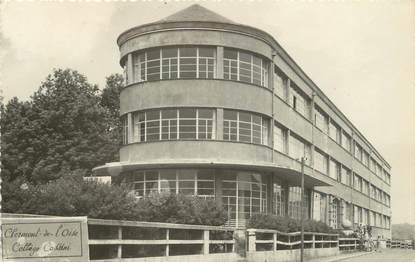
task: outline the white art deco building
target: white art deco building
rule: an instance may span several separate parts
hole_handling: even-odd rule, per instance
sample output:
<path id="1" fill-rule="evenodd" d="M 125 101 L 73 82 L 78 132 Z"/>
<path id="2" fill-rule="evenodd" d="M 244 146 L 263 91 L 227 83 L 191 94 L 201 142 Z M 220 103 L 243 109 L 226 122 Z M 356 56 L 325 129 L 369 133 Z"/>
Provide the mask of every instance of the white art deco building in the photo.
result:
<path id="1" fill-rule="evenodd" d="M 193 5 L 188 8 L 156 22 L 138 26 L 123 32 L 118 39 L 121 56 L 120 63 L 126 74 L 126 87 L 121 91 L 120 104 L 121 117 L 123 124 L 124 144 L 120 150 L 120 162 L 107 164 L 93 169 L 96 175 L 112 175 L 115 181 L 121 180 L 134 185 L 137 197 L 164 191 L 217 199 L 222 202 L 228 213 L 229 223 L 241 225 L 254 213 L 267 213 L 298 218 L 303 207 L 307 217 L 322 221 L 334 228 L 350 228 L 360 223 L 373 225 L 374 234 L 390 237 L 390 165 L 356 127 L 343 114 L 293 60 L 273 36 L 259 29 L 236 23 L 198 5 Z M 307 156 L 305 168 L 306 201 L 301 208 L 300 189 L 301 165 L 299 158 Z"/>

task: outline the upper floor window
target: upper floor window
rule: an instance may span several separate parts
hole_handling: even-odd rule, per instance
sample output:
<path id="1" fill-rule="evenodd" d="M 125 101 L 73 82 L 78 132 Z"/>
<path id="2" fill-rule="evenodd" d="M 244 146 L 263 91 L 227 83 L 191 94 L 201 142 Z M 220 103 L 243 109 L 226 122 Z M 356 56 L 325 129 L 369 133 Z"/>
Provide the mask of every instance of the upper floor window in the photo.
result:
<path id="1" fill-rule="evenodd" d="M 349 170 L 343 166 L 341 168 L 341 183 L 342 183 L 349 186 L 351 185 L 351 177 L 350 170 Z"/>
<path id="2" fill-rule="evenodd" d="M 274 76 L 274 88 L 276 95 L 285 101 L 286 93 L 287 77 L 281 72 L 280 72 L 276 66 L 275 65 Z"/>
<path id="3" fill-rule="evenodd" d="M 334 179 L 338 181 L 340 181 L 340 164 L 332 159 L 330 159 L 329 164 L 329 176 Z"/>
<path id="4" fill-rule="evenodd" d="M 215 110 L 211 109 L 183 108 L 178 109 L 149 110 L 142 112 L 137 112 L 133 115 L 134 129 L 134 142 L 152 141 L 159 140 L 192 139 L 215 139 Z"/>
<path id="5" fill-rule="evenodd" d="M 340 128 L 334 121 L 330 120 L 329 127 L 329 136 L 338 143 L 340 144 L 341 142 L 341 132 Z"/>
<path id="6" fill-rule="evenodd" d="M 354 174 L 354 180 L 353 184 L 355 189 L 361 192 L 362 192 L 362 178 L 356 174 Z"/>
<path id="7" fill-rule="evenodd" d="M 328 118 L 321 110 L 316 107 L 315 110 L 314 122 L 316 126 L 317 127 L 322 131 L 325 133 L 327 133 L 328 129 Z"/>
<path id="8" fill-rule="evenodd" d="M 370 158 L 370 170 L 375 173 L 376 171 L 376 161 L 372 158 Z"/>
<path id="9" fill-rule="evenodd" d="M 305 142 L 304 142 L 295 136 L 291 135 L 289 138 L 289 155 L 293 158 L 297 160 L 301 160 L 302 157 L 306 157 L 306 159 L 305 163 L 308 164 L 310 163 L 310 146 Z"/>
<path id="10" fill-rule="evenodd" d="M 223 138 L 224 140 L 237 141 L 258 144 L 268 145 L 268 133 L 269 119 L 260 115 L 248 112 L 229 110 L 224 110 L 224 131 Z"/>
<path id="11" fill-rule="evenodd" d="M 364 179 L 362 179 L 362 193 L 366 195 L 369 195 L 369 186 L 370 186 L 369 182 Z"/>
<path id="12" fill-rule="evenodd" d="M 274 149 L 280 152 L 285 152 L 285 130 L 278 126 L 279 125 L 274 125 L 274 145 Z"/>
<path id="13" fill-rule="evenodd" d="M 349 135 L 347 133 L 343 132 L 342 135 L 341 143 L 343 148 L 350 152 L 351 150 L 351 139 Z"/>
<path id="14" fill-rule="evenodd" d="M 133 68 L 134 82 L 158 80 L 163 79 L 192 78 L 214 78 L 215 76 L 216 57 L 215 48 L 211 47 L 191 47 L 167 47 L 151 49 L 133 55 Z"/>
<path id="15" fill-rule="evenodd" d="M 264 59 L 252 53 L 233 49 L 225 48 L 224 51 L 224 79 L 240 81 L 268 87 L 268 69 L 269 63 Z"/>
<path id="16" fill-rule="evenodd" d="M 321 151 L 315 150 L 314 155 L 314 168 L 319 171 L 323 173 L 323 174 L 327 174 L 327 156 L 320 152 Z"/>
<path id="17" fill-rule="evenodd" d="M 362 149 L 360 145 L 356 143 L 355 142 L 354 152 L 355 158 L 356 158 L 361 161 L 362 161 Z"/>
<path id="18" fill-rule="evenodd" d="M 363 149 L 362 159 L 363 157 L 363 164 L 367 167 L 369 167 L 369 154 L 365 151 Z"/>
<path id="19" fill-rule="evenodd" d="M 307 99 L 304 95 L 299 92 L 301 91 L 297 91 L 296 88 L 292 88 L 291 91 L 290 103 L 294 110 L 298 112 L 302 115 L 307 118 L 309 118 L 308 100 Z"/>

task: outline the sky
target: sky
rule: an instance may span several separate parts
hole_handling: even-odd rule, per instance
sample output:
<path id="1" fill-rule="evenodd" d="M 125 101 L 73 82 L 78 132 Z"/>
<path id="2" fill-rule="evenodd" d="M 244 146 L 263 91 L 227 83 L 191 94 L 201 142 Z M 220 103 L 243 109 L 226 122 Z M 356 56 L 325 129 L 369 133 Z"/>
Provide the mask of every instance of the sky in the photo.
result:
<path id="1" fill-rule="evenodd" d="M 291 1 L 232 1 L 195 1 L 75 2 L 6 2 L 0 4 L 0 87 L 6 102 L 15 96 L 22 100 L 28 100 L 53 68 L 72 68 L 87 76 L 89 81 L 103 87 L 107 76 L 114 73 L 121 73 L 119 62 L 119 52 L 116 39 L 120 33 L 134 26 L 158 20 L 195 3 L 199 4 L 236 22 L 256 27 L 268 32 L 276 39 L 297 63 L 377 149 L 392 166 L 392 223 L 415 223 L 415 110 L 415 0 L 340 1 L 305 0 Z"/>

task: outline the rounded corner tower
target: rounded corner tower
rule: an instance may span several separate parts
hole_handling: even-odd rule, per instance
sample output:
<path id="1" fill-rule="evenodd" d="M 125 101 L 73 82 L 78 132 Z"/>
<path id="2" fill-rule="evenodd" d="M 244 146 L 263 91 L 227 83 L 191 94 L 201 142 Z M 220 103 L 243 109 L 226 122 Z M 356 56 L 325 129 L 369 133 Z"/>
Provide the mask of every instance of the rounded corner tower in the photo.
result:
<path id="1" fill-rule="evenodd" d="M 117 40 L 120 51 L 120 64 L 124 68 L 126 84 L 120 95 L 120 114 L 123 131 L 123 145 L 120 150 L 120 162 L 110 163 L 93 169 L 96 175 L 110 175 L 118 180 L 134 184 L 136 197 L 142 197 L 152 192 L 168 192 L 217 199 L 222 203 L 227 211 L 230 225 L 243 225 L 252 214 L 267 213 L 298 218 L 302 208 L 306 217 L 322 221 L 336 228 L 346 228 L 354 218 L 354 202 L 358 202 L 361 210 L 370 210 L 370 197 L 352 196 L 354 175 L 360 168 L 362 186 L 369 173 L 363 166 L 356 167 L 354 155 L 344 149 L 345 145 L 330 134 L 333 125 L 341 137 L 349 138 L 349 148 L 355 148 L 356 141 L 368 152 L 372 152 L 369 157 L 378 160 L 388 176 L 389 166 L 345 117 L 315 85 L 281 47 L 272 36 L 261 30 L 234 22 L 196 4 L 156 22 L 134 27 L 122 33 Z M 301 157 L 306 157 L 304 170 L 306 190 L 303 205 L 300 198 Z M 390 208 L 376 207 L 376 212 L 390 219 Z M 383 193 L 390 194 L 387 186 L 376 185 Z M 344 183 L 335 176 L 345 171 Z"/>

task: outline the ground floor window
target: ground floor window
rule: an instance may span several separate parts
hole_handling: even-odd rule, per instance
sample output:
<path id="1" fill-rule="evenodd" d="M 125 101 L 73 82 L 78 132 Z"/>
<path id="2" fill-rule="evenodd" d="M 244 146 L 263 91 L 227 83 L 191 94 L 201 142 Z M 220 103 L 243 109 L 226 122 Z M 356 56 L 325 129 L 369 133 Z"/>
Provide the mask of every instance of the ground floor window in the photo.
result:
<path id="1" fill-rule="evenodd" d="M 252 214 L 259 213 L 265 213 L 267 209 L 267 197 L 266 176 L 262 174 L 254 172 L 232 171 L 223 171 L 222 178 L 222 198 L 225 209 L 227 210 L 229 219 L 240 219 L 238 220 L 248 219 Z"/>
<path id="2" fill-rule="evenodd" d="M 274 214 L 278 216 L 285 216 L 286 214 L 286 189 L 281 182 L 277 181 L 274 181 L 273 186 L 273 214 Z"/>
<path id="3" fill-rule="evenodd" d="M 154 193 L 168 192 L 178 194 L 191 195 L 205 197 L 215 197 L 215 175 L 214 170 L 208 169 L 202 169 L 198 170 L 194 169 L 162 169 L 160 170 L 135 171 L 127 173 L 125 177 L 125 183 L 133 184 L 135 193 L 137 197 L 142 197 Z"/>
<path id="4" fill-rule="evenodd" d="M 327 204 L 327 196 L 318 192 L 313 192 L 313 219 L 317 221 L 326 222 Z"/>
<path id="5" fill-rule="evenodd" d="M 306 189 L 304 193 L 304 200 L 303 205 L 301 205 L 302 201 L 301 200 L 301 187 L 295 186 L 291 186 L 289 187 L 288 198 L 288 216 L 295 219 L 301 219 L 301 208 L 303 208 L 303 216 L 306 220 L 310 218 L 310 212 L 309 214 L 310 208 L 310 192 Z"/>

